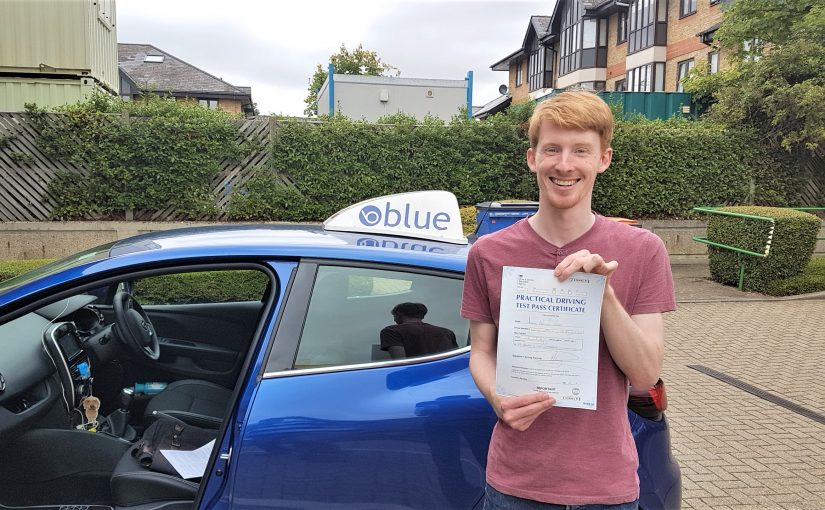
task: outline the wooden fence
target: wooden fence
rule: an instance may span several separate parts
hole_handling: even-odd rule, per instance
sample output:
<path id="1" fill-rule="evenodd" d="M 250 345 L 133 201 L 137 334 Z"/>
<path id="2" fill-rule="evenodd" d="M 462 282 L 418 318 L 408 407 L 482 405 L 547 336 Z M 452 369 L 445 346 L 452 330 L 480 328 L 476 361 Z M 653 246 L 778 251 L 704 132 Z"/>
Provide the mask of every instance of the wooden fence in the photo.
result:
<path id="1" fill-rule="evenodd" d="M 37 147 L 38 132 L 25 113 L 0 113 L 0 222 L 19 221 L 42 221 L 51 219 L 51 212 L 57 203 L 48 191 L 48 185 L 58 172 L 65 171 L 76 173 L 80 179 L 87 172 L 85 168 L 48 157 Z M 244 184 L 260 169 L 268 168 L 270 160 L 269 141 L 277 125 L 275 118 L 261 117 L 237 121 L 238 129 L 237 142 L 249 141 L 262 148 L 240 161 L 224 161 L 212 183 L 219 214 L 197 218 L 201 220 L 227 220 L 226 208 L 233 190 Z M 126 215 L 136 220 L 151 221 L 180 221 L 188 218 L 170 207 L 165 209 L 152 211 L 136 210 Z M 56 122 L 60 114 L 48 114 L 47 119 L 51 122 Z M 291 184 L 285 177 L 281 177 L 285 184 Z"/>

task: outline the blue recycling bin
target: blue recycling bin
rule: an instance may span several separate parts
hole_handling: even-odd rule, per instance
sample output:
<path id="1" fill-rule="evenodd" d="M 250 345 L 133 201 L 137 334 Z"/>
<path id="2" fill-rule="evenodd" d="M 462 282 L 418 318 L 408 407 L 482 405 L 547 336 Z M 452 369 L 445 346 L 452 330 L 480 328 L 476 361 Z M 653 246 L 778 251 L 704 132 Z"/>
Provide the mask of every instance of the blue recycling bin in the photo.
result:
<path id="1" fill-rule="evenodd" d="M 500 230 L 513 224 L 521 219 L 535 214 L 538 210 L 538 202 L 523 201 L 525 202 L 484 202 L 476 204 L 476 236 L 480 236 Z"/>

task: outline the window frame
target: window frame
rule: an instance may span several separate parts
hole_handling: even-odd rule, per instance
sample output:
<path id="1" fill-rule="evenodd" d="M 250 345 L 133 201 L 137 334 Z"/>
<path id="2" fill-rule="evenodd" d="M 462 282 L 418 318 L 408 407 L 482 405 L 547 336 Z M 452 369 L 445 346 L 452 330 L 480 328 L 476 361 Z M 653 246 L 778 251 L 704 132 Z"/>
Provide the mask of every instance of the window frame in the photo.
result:
<path id="1" fill-rule="evenodd" d="M 684 92 L 681 80 L 686 77 L 695 66 L 695 58 L 690 58 L 677 62 L 676 85 L 675 92 Z"/>
<path id="2" fill-rule="evenodd" d="M 628 9 L 628 41 L 627 54 L 633 54 L 654 46 L 667 46 L 667 0 L 632 0 Z"/>
<path id="3" fill-rule="evenodd" d="M 694 14 L 698 11 L 698 0 L 680 0 L 680 19 L 690 16 Z"/>
<path id="4" fill-rule="evenodd" d="M 651 62 L 634 68 L 627 70 L 625 77 L 626 83 L 626 92 L 660 92 L 664 91 L 665 62 Z M 640 86 L 643 81 L 645 84 L 645 90 L 640 90 Z"/>
<path id="5" fill-rule="evenodd" d="M 219 100 L 217 99 L 202 98 L 198 98 L 198 104 L 201 106 L 211 110 L 219 110 Z"/>
<path id="6" fill-rule="evenodd" d="M 608 18 L 602 17 L 585 16 L 585 10 L 581 0 L 571 0 L 564 5 L 561 14 L 561 29 L 559 43 L 559 54 L 558 75 L 563 76 L 582 69 L 607 67 L 607 46 Z M 586 31 L 594 42 L 592 46 L 584 47 Z"/>
<path id="7" fill-rule="evenodd" d="M 628 37 L 628 12 L 624 11 L 620 11 L 617 16 L 617 29 L 616 33 L 617 41 L 616 45 L 627 43 Z"/>
<path id="8" fill-rule="evenodd" d="M 708 68 L 709 74 L 714 74 L 719 72 L 720 58 L 718 49 L 708 53 Z"/>
<path id="9" fill-rule="evenodd" d="M 515 82 L 515 87 L 519 87 L 523 85 L 523 63 L 520 59 L 516 64 L 516 73 L 514 84 Z"/>
<path id="10" fill-rule="evenodd" d="M 470 351 L 469 324 L 467 335 L 467 344 L 456 349 L 430 355 L 400 359 L 379 360 L 347 365 L 335 365 L 312 368 L 294 368 L 307 315 L 319 268 L 323 266 L 350 267 L 362 269 L 403 272 L 413 274 L 435 276 L 463 281 L 464 273 L 442 269 L 415 267 L 387 263 L 308 258 L 300 261 L 287 290 L 288 297 L 282 307 L 276 335 L 272 343 L 275 347 L 270 354 L 266 363 L 264 378 L 275 378 L 379 368 L 389 366 L 398 366 L 418 364 L 454 357 Z M 387 310 L 388 326 L 391 318 Z"/>

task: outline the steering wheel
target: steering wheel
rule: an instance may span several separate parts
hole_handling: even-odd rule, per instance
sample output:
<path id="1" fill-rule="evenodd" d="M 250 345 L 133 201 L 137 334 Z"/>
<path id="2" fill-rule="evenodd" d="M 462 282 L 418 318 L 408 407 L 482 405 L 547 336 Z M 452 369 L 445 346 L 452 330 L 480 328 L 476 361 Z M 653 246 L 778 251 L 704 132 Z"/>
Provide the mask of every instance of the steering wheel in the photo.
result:
<path id="1" fill-rule="evenodd" d="M 147 314 L 136 300 L 127 292 L 119 290 L 114 297 L 113 307 L 115 324 L 119 339 L 135 353 L 144 355 L 152 360 L 157 360 L 160 355 L 159 339 Z"/>

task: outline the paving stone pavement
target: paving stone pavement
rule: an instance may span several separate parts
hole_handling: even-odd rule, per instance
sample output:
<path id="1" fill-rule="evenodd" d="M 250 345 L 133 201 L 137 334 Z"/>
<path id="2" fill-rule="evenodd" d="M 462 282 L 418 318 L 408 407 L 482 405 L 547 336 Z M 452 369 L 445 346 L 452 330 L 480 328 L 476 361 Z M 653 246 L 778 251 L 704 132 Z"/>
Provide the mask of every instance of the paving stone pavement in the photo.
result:
<path id="1" fill-rule="evenodd" d="M 664 372 L 669 404 L 667 416 L 670 423 L 672 446 L 682 469 L 683 509 L 825 509 L 825 424 L 782 407 L 689 367 L 699 365 L 718 371 L 817 413 L 825 422 L 825 296 L 820 295 L 813 299 L 773 299 L 754 294 L 746 294 L 711 282 L 707 277 L 707 266 L 674 266 L 678 310 L 665 316 L 666 348 Z"/>

